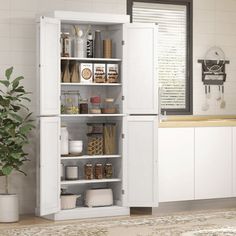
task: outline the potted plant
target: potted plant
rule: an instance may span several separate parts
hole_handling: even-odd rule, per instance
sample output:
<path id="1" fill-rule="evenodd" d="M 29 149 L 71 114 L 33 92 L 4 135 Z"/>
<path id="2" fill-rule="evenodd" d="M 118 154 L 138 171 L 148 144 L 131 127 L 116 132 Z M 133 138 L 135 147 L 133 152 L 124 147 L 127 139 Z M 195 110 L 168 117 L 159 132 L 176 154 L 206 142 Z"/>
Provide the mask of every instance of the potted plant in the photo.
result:
<path id="1" fill-rule="evenodd" d="M 28 133 L 34 128 L 31 118 L 31 113 L 25 103 L 31 101 L 28 96 L 29 93 L 25 91 L 24 86 L 20 85 L 24 77 L 21 76 L 13 79 L 11 77 L 13 70 L 13 66 L 5 71 L 5 79 L 0 80 L 1 89 L 0 90 L 0 177 L 5 179 L 5 192 L 0 194 L 0 222 L 15 222 L 19 220 L 18 205 L 18 196 L 9 192 L 8 176 L 14 171 L 22 172 L 25 176 L 27 174 L 21 169 L 23 165 L 28 159 L 28 155 L 23 149 L 25 145 L 29 143 Z"/>

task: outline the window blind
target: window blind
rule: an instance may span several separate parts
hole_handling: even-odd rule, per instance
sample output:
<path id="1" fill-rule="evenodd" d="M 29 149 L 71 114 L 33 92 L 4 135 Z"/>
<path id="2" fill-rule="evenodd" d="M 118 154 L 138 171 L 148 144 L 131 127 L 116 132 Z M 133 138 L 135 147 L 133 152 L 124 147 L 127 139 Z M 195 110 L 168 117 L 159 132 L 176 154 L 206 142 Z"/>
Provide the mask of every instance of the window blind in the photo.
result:
<path id="1" fill-rule="evenodd" d="M 186 54 L 187 46 L 187 36 L 186 21 L 187 17 L 186 12 L 187 11 L 186 6 L 182 5 L 163 4 L 155 3 L 134 2 L 132 10 L 133 14 L 133 22 L 157 23 L 159 31 L 157 46 L 158 50 L 158 72 L 159 86 L 161 86 L 161 109 L 186 109 L 186 72 L 187 52 Z"/>

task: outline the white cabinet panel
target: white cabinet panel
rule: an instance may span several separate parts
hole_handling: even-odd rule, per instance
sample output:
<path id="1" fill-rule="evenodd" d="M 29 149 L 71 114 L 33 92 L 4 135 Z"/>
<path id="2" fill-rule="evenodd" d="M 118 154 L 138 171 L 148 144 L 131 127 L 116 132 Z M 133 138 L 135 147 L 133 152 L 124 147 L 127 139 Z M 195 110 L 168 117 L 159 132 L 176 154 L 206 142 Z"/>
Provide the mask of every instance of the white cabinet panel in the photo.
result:
<path id="1" fill-rule="evenodd" d="M 40 216 L 51 214 L 56 212 L 60 210 L 60 159 L 60 118 L 56 117 L 41 117 L 40 120 L 40 177 L 39 181 L 40 181 L 39 197 L 40 207 L 39 212 Z"/>
<path id="2" fill-rule="evenodd" d="M 125 133 L 124 146 L 124 176 L 125 204 L 128 206 L 145 207 L 158 206 L 157 191 L 158 184 L 157 181 L 157 139 L 158 121 L 157 117 L 153 116 L 130 116 L 125 118 L 124 129 Z"/>
<path id="3" fill-rule="evenodd" d="M 232 175 L 233 181 L 232 179 L 233 186 L 233 190 L 232 188 L 233 193 L 233 197 L 236 197 L 236 127 L 233 127 L 232 130 L 233 134 L 232 132 L 232 152 L 233 150 L 232 159 L 232 169 L 233 173 Z"/>
<path id="4" fill-rule="evenodd" d="M 123 87 L 125 99 L 124 102 L 124 112 L 130 114 L 158 114 L 158 91 L 156 67 L 157 57 L 156 51 L 157 35 L 156 37 L 157 31 L 155 24 L 138 24 L 134 23 L 132 24 L 124 24 L 124 30 L 123 63 L 124 63 L 123 74 L 124 87 Z"/>
<path id="5" fill-rule="evenodd" d="M 232 128 L 228 127 L 205 127 L 203 128 L 196 128 L 195 131 L 195 199 L 204 199 L 217 198 L 232 197 Z"/>
<path id="6" fill-rule="evenodd" d="M 39 115 L 47 116 L 48 115 L 58 115 L 60 112 L 60 22 L 58 19 L 54 19 L 45 17 L 40 18 L 39 36 L 40 38 L 38 47 L 39 53 L 39 86 Z"/>
<path id="7" fill-rule="evenodd" d="M 159 190 L 158 188 L 159 196 L 159 202 L 177 201 L 190 200 L 194 200 L 194 128 L 160 128 L 158 131 L 158 160 Z"/>

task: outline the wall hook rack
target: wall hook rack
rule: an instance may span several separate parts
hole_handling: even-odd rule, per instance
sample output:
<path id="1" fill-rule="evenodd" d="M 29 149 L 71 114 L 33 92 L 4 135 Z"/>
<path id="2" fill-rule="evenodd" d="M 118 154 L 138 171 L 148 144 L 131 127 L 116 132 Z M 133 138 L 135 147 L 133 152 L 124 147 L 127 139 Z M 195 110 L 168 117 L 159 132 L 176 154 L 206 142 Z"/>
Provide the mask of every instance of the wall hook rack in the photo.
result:
<path id="1" fill-rule="evenodd" d="M 225 71 L 225 65 L 230 63 L 230 61 L 226 60 L 205 60 L 201 59 L 197 62 L 202 64 L 202 81 L 204 85 L 223 85 L 226 80 L 226 77 L 227 75 Z"/>

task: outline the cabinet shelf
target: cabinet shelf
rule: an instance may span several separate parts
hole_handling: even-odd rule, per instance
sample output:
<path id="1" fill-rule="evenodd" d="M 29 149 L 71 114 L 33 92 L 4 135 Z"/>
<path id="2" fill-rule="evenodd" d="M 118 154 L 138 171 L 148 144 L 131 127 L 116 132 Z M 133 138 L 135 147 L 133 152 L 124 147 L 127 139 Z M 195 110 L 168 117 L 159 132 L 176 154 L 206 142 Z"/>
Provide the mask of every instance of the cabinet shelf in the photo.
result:
<path id="1" fill-rule="evenodd" d="M 109 159 L 116 158 L 121 158 L 121 155 L 84 155 L 82 156 L 61 156 L 61 160 L 79 160 L 94 159 L 104 159 L 111 158 Z"/>
<path id="2" fill-rule="evenodd" d="M 83 61 L 87 62 L 91 61 L 92 62 L 119 62 L 122 60 L 118 58 L 87 58 L 71 57 L 61 57 L 61 60 L 74 60 L 83 62 Z"/>
<path id="3" fill-rule="evenodd" d="M 100 179 L 84 180 L 69 180 L 61 181 L 61 185 L 73 185 L 84 184 L 97 183 L 101 183 L 116 182 L 121 182 L 121 179 L 117 178 L 113 178 L 109 179 Z"/>
<path id="4" fill-rule="evenodd" d="M 119 83 L 86 83 L 88 84 L 84 83 L 61 83 L 61 86 L 120 86 L 123 84 Z"/>
<path id="5" fill-rule="evenodd" d="M 124 114 L 61 114 L 60 117 L 65 118 L 69 117 L 73 118 L 80 117 L 122 117 L 126 115 Z"/>

